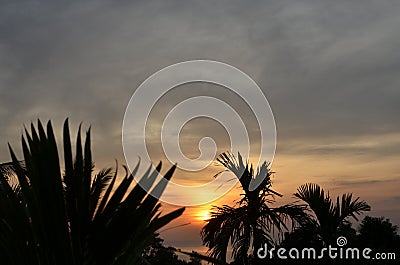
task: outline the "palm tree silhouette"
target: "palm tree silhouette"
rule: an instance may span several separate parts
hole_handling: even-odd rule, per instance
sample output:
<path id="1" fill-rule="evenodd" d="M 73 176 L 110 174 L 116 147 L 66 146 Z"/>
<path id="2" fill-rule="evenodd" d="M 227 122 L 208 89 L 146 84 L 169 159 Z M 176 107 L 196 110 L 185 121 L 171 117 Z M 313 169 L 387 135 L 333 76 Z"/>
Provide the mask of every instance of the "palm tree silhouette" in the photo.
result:
<path id="1" fill-rule="evenodd" d="M 159 211 L 161 205 L 156 197 L 148 195 L 144 187 L 156 189 L 161 194 L 175 170 L 175 165 L 165 174 L 163 180 L 156 184 L 156 178 L 161 168 L 161 162 L 154 170 L 148 169 L 137 185 L 132 188 L 131 185 L 139 167 L 139 162 L 131 174 L 125 167 L 126 175 L 117 185 L 117 169 L 113 174 L 112 169 L 104 169 L 93 175 L 94 166 L 92 161 L 90 128 L 87 132 L 84 146 L 82 143 L 80 127 L 77 135 L 75 156 L 73 158 L 68 121 L 64 122 L 63 144 L 65 170 L 62 175 L 57 147 L 51 123 L 47 123 L 46 131 L 39 120 L 36 129 L 32 124 L 30 133 L 26 130 L 22 140 L 22 147 L 25 165 L 22 166 L 10 146 L 10 152 L 13 163 L 13 170 L 18 180 L 18 186 L 12 186 L 0 171 L 0 264 L 60 265 L 103 264 L 139 264 L 143 250 L 152 243 L 157 230 L 182 214 L 184 207 L 162 216 Z"/>
<path id="2" fill-rule="evenodd" d="M 232 171 L 239 180 L 242 188 L 244 192 L 236 207 L 225 205 L 221 207 L 214 207 L 211 213 L 211 217 L 203 228 L 201 234 L 203 242 L 209 249 L 210 256 L 223 262 L 226 262 L 228 246 L 230 242 L 232 246 L 232 257 L 238 262 L 242 264 L 249 264 L 251 259 L 247 253 L 252 250 L 253 259 L 257 259 L 257 250 L 265 244 L 270 246 L 274 244 L 272 232 L 275 230 L 279 232 L 287 228 L 286 221 L 290 220 L 301 223 L 305 221 L 307 217 L 303 210 L 305 206 L 290 204 L 278 207 L 270 207 L 269 204 L 275 202 L 275 196 L 281 197 L 282 195 L 271 189 L 272 184 L 271 179 L 271 172 L 269 168 L 269 163 L 265 162 L 255 170 L 249 162 L 244 163 L 242 156 L 238 152 L 238 159 L 230 153 L 223 153 L 218 157 L 217 161 L 223 165 L 226 169 Z M 250 188 L 250 182 L 255 179 L 262 179 L 261 185 L 252 190 Z"/>
<path id="3" fill-rule="evenodd" d="M 370 206 L 358 197 L 354 201 L 352 193 L 342 195 L 340 199 L 339 195 L 334 203 L 330 196 L 328 191 L 327 195 L 324 190 L 319 185 L 308 183 L 300 186 L 294 196 L 307 204 L 308 210 L 311 211 L 310 216 L 311 222 L 305 223 L 295 231 L 297 243 L 302 243 L 299 241 L 307 241 L 313 244 L 327 245 L 335 240 L 338 235 L 338 233 L 346 224 L 350 218 L 352 218 L 357 221 L 358 220 L 357 216 L 366 211 L 370 211 Z"/>

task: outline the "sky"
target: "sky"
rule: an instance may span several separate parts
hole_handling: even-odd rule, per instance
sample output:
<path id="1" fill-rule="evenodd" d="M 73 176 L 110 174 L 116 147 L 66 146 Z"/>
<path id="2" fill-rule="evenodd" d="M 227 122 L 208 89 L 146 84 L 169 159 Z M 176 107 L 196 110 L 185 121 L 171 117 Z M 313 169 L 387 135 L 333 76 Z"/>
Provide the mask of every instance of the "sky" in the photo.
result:
<path id="1" fill-rule="evenodd" d="M 92 125 L 94 159 L 98 169 L 114 165 L 114 159 L 126 164 L 121 139 L 124 114 L 129 101 L 135 90 L 146 78 L 164 67 L 187 60 L 204 59 L 219 61 L 235 66 L 255 80 L 267 98 L 274 115 L 277 131 L 277 147 L 272 164 L 274 189 L 285 195 L 277 204 L 293 201 L 293 194 L 299 185 L 308 182 L 318 183 L 334 195 L 351 192 L 365 200 L 373 207 L 370 215 L 388 217 L 395 223 L 400 224 L 400 167 L 398 162 L 400 157 L 400 58 L 399 1 L 315 1 L 307 0 L 285 1 L 84 1 L 12 1 L 2 0 L 0 6 L 0 161 L 9 161 L 7 142 L 18 150 L 23 126 L 39 118 L 43 121 L 51 119 L 60 139 L 63 120 L 69 116 L 73 132 L 82 121 L 85 129 Z M 225 197 L 206 205 L 188 208 L 182 217 L 170 226 L 191 223 L 183 227 L 170 229 L 162 233 L 168 244 L 185 249 L 201 249 L 200 230 L 204 223 L 200 218 L 212 205 L 231 204 L 239 197 L 240 190 L 234 188 Z M 239 99 L 214 85 L 190 84 L 177 88 L 162 98 L 153 113 L 151 127 L 160 128 L 160 118 L 179 102 L 196 95 L 213 95 L 234 105 L 249 128 L 254 126 L 254 117 Z M 207 136 L 214 138 L 218 154 L 229 148 L 228 133 L 215 121 L 200 119 L 193 121 L 182 129 L 180 141 L 183 154 L 195 159 L 199 154 L 198 141 Z M 181 184 L 194 185 L 209 181 L 220 168 L 213 164 L 199 175 L 179 170 L 173 180 Z M 165 160 L 157 137 L 149 135 L 149 149 L 153 161 Z M 257 149 L 257 130 L 249 130 L 252 137 L 251 146 Z M 165 203 L 164 212 L 175 207 Z"/>

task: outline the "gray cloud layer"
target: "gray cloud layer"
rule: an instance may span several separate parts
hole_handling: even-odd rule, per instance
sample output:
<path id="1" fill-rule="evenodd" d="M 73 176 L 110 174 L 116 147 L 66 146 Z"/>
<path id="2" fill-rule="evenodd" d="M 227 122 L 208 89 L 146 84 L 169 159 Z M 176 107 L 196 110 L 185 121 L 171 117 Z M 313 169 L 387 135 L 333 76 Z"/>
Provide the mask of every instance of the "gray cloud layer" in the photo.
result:
<path id="1" fill-rule="evenodd" d="M 127 102 L 135 87 L 149 75 L 164 66 L 183 60 L 205 58 L 224 61 L 240 68 L 256 79 L 269 99 L 277 119 L 280 137 L 347 134 L 374 133 L 398 131 L 398 119 L 400 95 L 398 71 L 400 64 L 398 49 L 400 45 L 400 32 L 397 28 L 400 22 L 398 12 L 400 7 L 398 1 L 341 1 L 334 4 L 311 1 L 258 1 L 247 4 L 236 1 L 208 3 L 199 2 L 181 3 L 174 1 L 132 2 L 124 1 L 116 3 L 96 1 L 84 3 L 22 2 L 3 3 L 1 9 L 0 80 L 2 132 L 16 129 L 22 123 L 40 116 L 57 117 L 71 116 L 76 121 L 83 120 L 100 127 L 101 133 L 109 134 L 120 126 L 123 112 Z"/>

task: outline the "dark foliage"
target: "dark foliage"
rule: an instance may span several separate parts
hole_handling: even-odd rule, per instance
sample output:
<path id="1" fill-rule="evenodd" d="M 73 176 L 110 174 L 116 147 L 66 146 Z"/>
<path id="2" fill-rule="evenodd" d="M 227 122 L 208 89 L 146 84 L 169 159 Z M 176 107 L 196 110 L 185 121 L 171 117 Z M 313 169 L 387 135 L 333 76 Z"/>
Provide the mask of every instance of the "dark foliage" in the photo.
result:
<path id="1" fill-rule="evenodd" d="M 147 186 L 162 192 L 165 188 L 175 169 L 173 166 L 164 176 L 163 182 L 155 183 L 157 175 L 161 168 L 161 162 L 154 171 L 149 168 L 140 181 L 141 185 L 131 185 L 138 170 L 139 163 L 131 174 L 127 173 L 121 181 L 117 181 L 117 170 L 113 173 L 111 169 L 105 169 L 94 175 L 90 141 L 90 128 L 87 132 L 85 141 L 82 146 L 81 131 L 80 127 L 77 135 L 75 156 L 73 156 L 68 123 L 68 119 L 64 125 L 63 141 L 64 161 L 64 175 L 61 170 L 58 151 L 51 123 L 45 129 L 39 120 L 36 129 L 32 124 L 30 133 L 26 130 L 22 140 L 22 147 L 25 164 L 23 168 L 10 146 L 10 152 L 13 163 L 13 170 L 18 180 L 18 186 L 11 186 L 4 174 L 0 172 L 0 264 L 64 265 L 93 264 L 139 264 L 143 250 L 153 242 L 154 235 L 157 230 L 182 214 L 184 207 L 162 216 L 159 211 L 161 206 L 157 198 L 148 195 L 142 186 Z"/>
<path id="2" fill-rule="evenodd" d="M 231 153 L 224 153 L 219 156 L 218 161 L 228 170 L 232 171 L 239 180 L 242 188 L 244 192 L 241 199 L 235 207 L 225 205 L 221 207 L 215 207 L 211 213 L 211 218 L 203 228 L 201 234 L 203 242 L 209 249 L 209 255 L 223 263 L 227 261 L 227 251 L 229 246 L 232 245 L 232 257 L 241 264 L 249 264 L 256 255 L 258 248 L 266 244 L 270 246 L 274 246 L 273 233 L 275 232 L 279 233 L 288 229 L 287 225 L 289 221 L 294 225 L 305 222 L 307 222 L 307 216 L 304 212 L 304 206 L 300 206 L 292 204 L 285 205 L 278 207 L 271 207 L 270 205 L 275 202 L 275 197 L 283 196 L 272 189 L 271 172 L 269 168 L 269 164 L 265 161 L 256 171 L 250 163 L 245 163 L 239 153 L 237 159 Z M 252 190 L 251 186 L 251 181 L 258 178 L 262 184 Z M 248 254 L 251 250 L 252 254 Z"/>
<path id="3" fill-rule="evenodd" d="M 163 239 L 159 238 L 160 237 L 155 237 L 153 243 L 148 247 L 147 247 L 142 256 L 141 265 L 149 265 L 147 264 L 156 265 L 161 265 L 165 264 L 172 265 L 201 265 L 201 259 L 194 257 L 190 257 L 190 261 L 185 261 L 176 254 L 178 250 L 172 247 L 166 247 L 163 243 Z"/>
<path id="4" fill-rule="evenodd" d="M 301 225 L 296 232 L 297 243 L 304 245 L 309 238 L 311 244 L 306 244 L 311 246 L 327 245 L 334 242 L 339 235 L 338 232 L 339 228 L 346 224 L 350 218 L 357 221 L 357 215 L 370 210 L 371 209 L 369 205 L 358 197 L 354 200 L 352 194 L 343 194 L 340 198 L 339 196 L 333 201 L 328 192 L 327 194 L 318 184 L 305 184 L 300 186 L 294 196 L 306 203 L 310 218 L 312 221 Z"/>

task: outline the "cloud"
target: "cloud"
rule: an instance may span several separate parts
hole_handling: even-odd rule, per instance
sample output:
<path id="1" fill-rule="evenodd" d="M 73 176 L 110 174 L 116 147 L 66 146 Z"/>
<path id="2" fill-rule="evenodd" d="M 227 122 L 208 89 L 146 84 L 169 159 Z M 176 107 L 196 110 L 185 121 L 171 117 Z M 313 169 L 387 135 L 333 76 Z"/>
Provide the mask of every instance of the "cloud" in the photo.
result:
<path id="1" fill-rule="evenodd" d="M 296 139 L 288 139 L 286 143 L 278 145 L 278 152 L 279 152 L 285 155 L 300 155 L 298 154 L 313 156 L 313 155 L 318 156 L 318 155 L 334 157 L 339 156 L 346 158 L 375 159 L 380 159 L 397 157 L 400 153 L 400 135 L 397 133 L 377 134 L 369 133 L 369 132 L 363 135 L 359 135 L 356 139 L 354 136 L 340 136 L 340 135 L 331 137 L 322 135 L 321 136 L 311 135 L 304 137 L 300 137 Z"/>
<path id="2" fill-rule="evenodd" d="M 2 60 L 1 105 L 3 109 L 13 113 L 17 118 L 16 124 L 44 115 L 56 108 L 61 112 L 89 121 L 107 131 L 120 127 L 124 108 L 135 87 L 150 74 L 166 65 L 186 59 L 205 58 L 220 60 L 237 66 L 255 77 L 268 97 L 275 113 L 279 129 L 278 133 L 284 139 L 307 135 L 356 135 L 367 132 L 382 132 L 398 130 L 397 114 L 399 103 L 398 76 L 398 56 L 397 49 L 400 37 L 396 29 L 398 4 L 388 1 L 367 4 L 356 1 L 338 4 L 318 3 L 308 1 L 284 2 L 257 2 L 245 6 L 238 1 L 226 7 L 226 3 L 216 4 L 218 8 L 209 8 L 209 4 L 197 2 L 192 5 L 178 5 L 174 2 L 129 2 L 112 3 L 90 1 L 83 5 L 76 2 L 64 4 L 39 1 L 34 4 L 9 2 L 2 10 L 2 43 L 0 52 Z M 4 114 L 2 120 L 5 128 L 13 125 Z"/>

